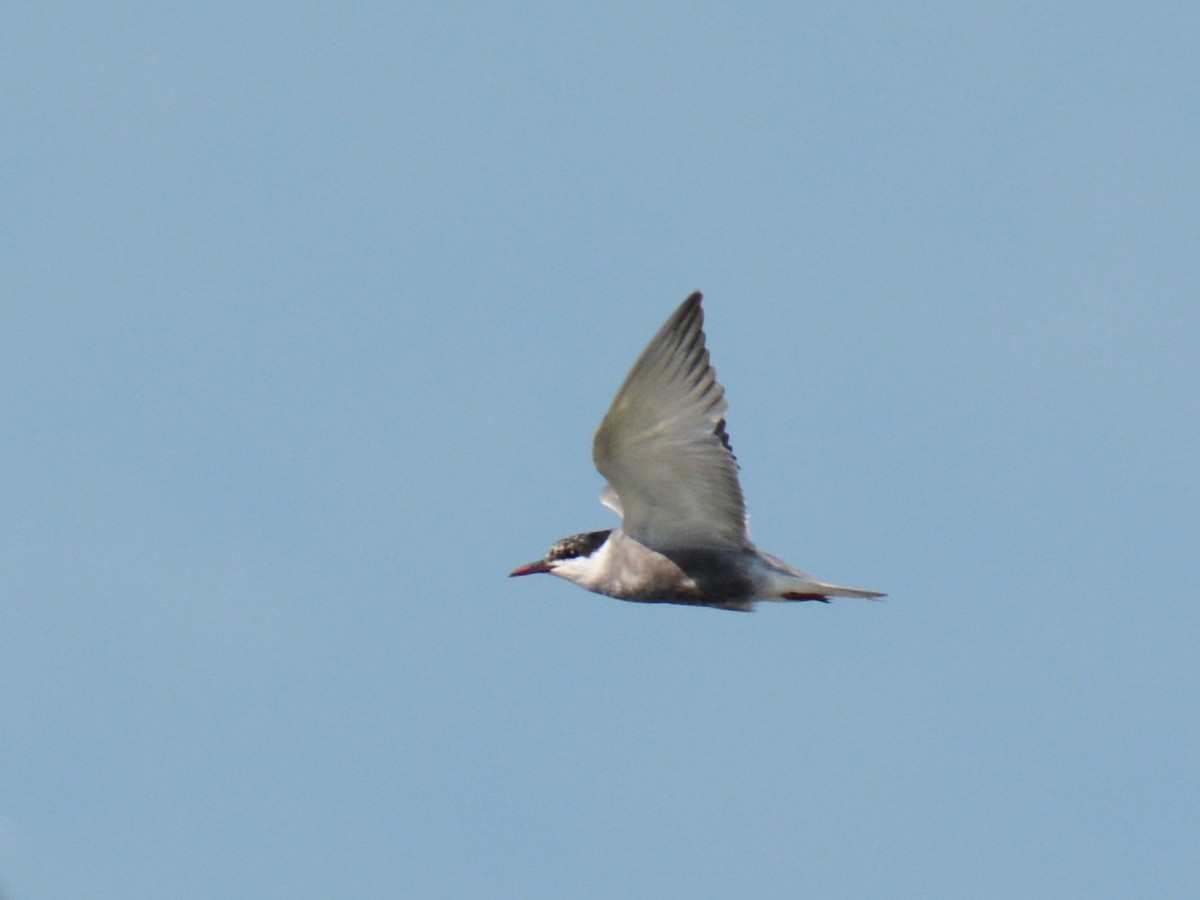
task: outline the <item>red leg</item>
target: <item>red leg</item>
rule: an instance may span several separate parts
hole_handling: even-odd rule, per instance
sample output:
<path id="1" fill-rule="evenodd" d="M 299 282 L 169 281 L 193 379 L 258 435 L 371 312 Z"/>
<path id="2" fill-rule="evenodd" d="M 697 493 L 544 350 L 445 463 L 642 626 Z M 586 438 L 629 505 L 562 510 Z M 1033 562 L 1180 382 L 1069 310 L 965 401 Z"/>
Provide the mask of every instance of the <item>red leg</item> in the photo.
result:
<path id="1" fill-rule="evenodd" d="M 783 599 L 801 601 L 817 601 L 827 603 L 831 601 L 824 595 L 812 593 L 787 592 L 781 595 Z"/>

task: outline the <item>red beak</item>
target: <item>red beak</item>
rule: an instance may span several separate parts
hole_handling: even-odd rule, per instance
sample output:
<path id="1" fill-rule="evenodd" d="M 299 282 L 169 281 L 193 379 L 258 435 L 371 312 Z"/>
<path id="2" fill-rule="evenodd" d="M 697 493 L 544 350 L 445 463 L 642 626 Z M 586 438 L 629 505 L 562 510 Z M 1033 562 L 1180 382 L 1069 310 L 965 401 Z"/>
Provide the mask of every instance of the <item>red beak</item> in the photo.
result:
<path id="1" fill-rule="evenodd" d="M 544 560 L 540 560 L 519 567 L 510 573 L 509 577 L 523 576 L 540 573 L 547 573 L 551 571 L 550 565 Z"/>

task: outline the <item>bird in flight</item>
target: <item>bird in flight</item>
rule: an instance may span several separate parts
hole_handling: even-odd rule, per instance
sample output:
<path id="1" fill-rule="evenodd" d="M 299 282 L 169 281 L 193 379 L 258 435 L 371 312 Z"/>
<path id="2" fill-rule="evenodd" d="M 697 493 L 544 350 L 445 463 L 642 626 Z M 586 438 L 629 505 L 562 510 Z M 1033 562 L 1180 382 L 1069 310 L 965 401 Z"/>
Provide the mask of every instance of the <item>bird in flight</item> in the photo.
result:
<path id="1" fill-rule="evenodd" d="M 550 573 L 596 593 L 634 602 L 679 604 L 749 612 L 757 600 L 828 602 L 829 597 L 880 598 L 881 593 L 820 582 L 779 559 L 756 549 L 748 535 L 745 504 L 724 419 L 727 403 L 705 346 L 701 292 L 694 292 L 676 309 L 635 362 L 594 437 L 593 462 L 608 482 L 600 500 L 624 519 L 621 528 L 576 534 L 557 541 L 542 559 L 516 568 L 509 576 Z"/>

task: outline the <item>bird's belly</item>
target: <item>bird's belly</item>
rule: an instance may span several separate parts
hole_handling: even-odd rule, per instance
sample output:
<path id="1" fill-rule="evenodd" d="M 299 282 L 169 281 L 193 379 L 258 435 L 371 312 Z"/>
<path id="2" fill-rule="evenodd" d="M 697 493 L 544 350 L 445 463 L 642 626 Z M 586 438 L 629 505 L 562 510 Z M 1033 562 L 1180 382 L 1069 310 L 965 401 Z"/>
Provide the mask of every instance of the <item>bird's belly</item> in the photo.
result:
<path id="1" fill-rule="evenodd" d="M 625 536 L 626 541 L 637 546 L 637 553 L 622 554 L 623 563 L 606 584 L 593 590 L 632 602 L 697 605 L 739 610 L 749 609 L 753 599 L 755 586 L 741 564 L 741 554 L 727 551 L 689 550 L 653 551 Z"/>

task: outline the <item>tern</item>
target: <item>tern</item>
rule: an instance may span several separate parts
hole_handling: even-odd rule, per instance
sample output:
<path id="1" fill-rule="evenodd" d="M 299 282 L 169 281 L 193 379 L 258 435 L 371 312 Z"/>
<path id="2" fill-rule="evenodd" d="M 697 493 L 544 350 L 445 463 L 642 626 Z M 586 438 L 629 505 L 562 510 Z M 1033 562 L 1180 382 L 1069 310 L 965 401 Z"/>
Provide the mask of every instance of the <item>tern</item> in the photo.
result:
<path id="1" fill-rule="evenodd" d="M 829 597 L 880 598 L 882 593 L 820 582 L 779 559 L 755 548 L 748 535 L 745 504 L 725 421 L 727 403 L 706 349 L 700 292 L 686 298 L 649 343 L 628 374 L 595 435 L 593 445 L 594 465 L 607 480 L 600 501 L 622 517 L 622 528 L 573 534 L 556 542 L 542 559 L 516 568 L 509 577 L 548 572 L 595 593 L 633 602 L 678 604 L 749 612 L 757 600 L 828 602 Z"/>

